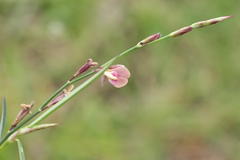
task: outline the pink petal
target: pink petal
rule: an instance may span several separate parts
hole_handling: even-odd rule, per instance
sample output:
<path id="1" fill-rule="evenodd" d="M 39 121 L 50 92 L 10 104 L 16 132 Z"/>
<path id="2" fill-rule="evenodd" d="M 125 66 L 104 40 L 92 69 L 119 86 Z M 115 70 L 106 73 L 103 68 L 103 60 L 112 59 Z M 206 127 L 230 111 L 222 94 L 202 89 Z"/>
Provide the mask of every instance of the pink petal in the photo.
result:
<path id="1" fill-rule="evenodd" d="M 128 79 L 130 76 L 131 75 L 128 69 L 123 65 L 119 65 L 121 64 L 117 65 L 114 65 L 110 67 L 110 70 L 112 70 L 114 74 L 114 76 L 118 77 L 118 78 L 122 77 Z"/>
<path id="2" fill-rule="evenodd" d="M 108 79 L 108 80 L 114 87 L 119 88 L 123 87 L 128 83 L 128 79 L 126 78 L 121 77 L 116 80 Z"/>

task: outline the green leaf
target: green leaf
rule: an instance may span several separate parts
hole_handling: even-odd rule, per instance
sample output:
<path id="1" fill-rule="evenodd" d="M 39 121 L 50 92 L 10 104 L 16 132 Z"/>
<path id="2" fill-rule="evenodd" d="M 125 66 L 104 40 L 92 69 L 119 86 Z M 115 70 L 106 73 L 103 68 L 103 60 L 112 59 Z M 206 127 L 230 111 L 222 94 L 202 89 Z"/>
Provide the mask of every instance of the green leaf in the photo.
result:
<path id="1" fill-rule="evenodd" d="M 25 156 L 23 146 L 20 140 L 18 139 L 16 139 L 18 147 L 19 155 L 19 159 L 21 160 L 25 160 Z"/>
<path id="2" fill-rule="evenodd" d="M 0 123 L 0 140 L 2 138 L 4 131 L 6 120 L 6 100 L 4 97 L 2 100 L 2 113 Z"/>

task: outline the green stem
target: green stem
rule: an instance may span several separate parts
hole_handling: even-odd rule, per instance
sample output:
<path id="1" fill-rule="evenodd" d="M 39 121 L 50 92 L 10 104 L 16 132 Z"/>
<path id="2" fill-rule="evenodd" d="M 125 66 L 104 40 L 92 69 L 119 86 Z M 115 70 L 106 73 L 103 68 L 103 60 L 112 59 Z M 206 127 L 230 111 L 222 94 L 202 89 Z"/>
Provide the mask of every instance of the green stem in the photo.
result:
<path id="1" fill-rule="evenodd" d="M 21 122 L 14 128 L 7 133 L 7 135 L 6 135 L 1 139 L 0 144 L 0 148 L 1 150 L 2 146 L 7 139 L 15 132 L 30 121 L 34 118 L 41 113 L 43 108 L 60 93 L 68 86 L 72 84 L 76 83 L 76 82 L 81 80 L 94 73 L 90 73 L 92 74 L 86 74 L 82 76 L 79 77 L 73 81 L 70 82 L 70 81 L 67 82 L 63 85 L 48 98 L 39 108 L 39 109 L 32 114 L 27 118 Z"/>
<path id="2" fill-rule="evenodd" d="M 58 103 L 50 108 L 36 119 L 31 123 L 26 127 L 32 127 L 49 116 L 52 113 L 58 109 L 71 99 L 73 97 L 79 93 L 79 92 L 85 88 L 91 83 L 99 77 L 108 67 L 109 66 L 116 60 L 124 55 L 125 55 L 138 48 L 136 47 L 138 46 L 134 46 L 114 57 L 101 66 L 105 68 L 98 72 L 93 76 L 82 84 L 77 88 L 71 92 L 68 96 L 63 99 Z"/>
<path id="3" fill-rule="evenodd" d="M 54 98 L 68 86 L 81 80 L 91 75 L 93 75 L 93 76 L 84 82 L 78 87 L 74 90 L 67 96 L 61 100 L 61 101 L 50 108 L 31 123 L 26 127 L 31 127 L 35 125 L 46 118 L 52 113 L 54 112 L 62 106 L 71 99 L 78 93 L 85 88 L 100 76 L 114 61 L 123 56 L 128 54 L 134 50 L 141 47 L 138 46 L 136 45 L 124 51 L 118 55 L 117 55 L 102 65 L 101 67 L 105 67 L 103 69 L 96 73 L 97 72 L 92 71 L 82 76 L 71 81 L 66 82 L 62 87 L 61 87 L 49 98 L 39 107 L 39 110 L 34 113 L 29 117 L 23 121 L 16 127 L 10 131 L 8 133 L 0 142 L 0 149 L 1 149 L 3 144 L 5 144 L 6 140 L 15 132 L 34 118 L 39 114 L 41 113 L 43 108 Z M 167 38 L 170 36 L 168 35 L 163 37 L 162 37 L 148 44 L 154 43 Z M 94 75 L 92 74 L 97 73 Z"/>
<path id="4" fill-rule="evenodd" d="M 93 76 L 88 80 L 86 81 L 72 92 L 71 92 L 69 96 L 66 97 L 54 106 L 53 106 L 41 115 L 30 124 L 26 127 L 32 127 L 49 116 L 52 113 L 58 109 L 62 106 L 73 97 L 78 93 L 85 88 L 93 81 L 103 73 L 104 69 L 102 70 Z M 102 67 L 106 68 L 106 66 L 110 66 L 114 61 L 121 57 L 130 53 L 134 50 L 138 48 L 140 48 L 136 45 L 128 49 L 117 55 L 105 63 L 100 67 Z M 168 34 L 167 36 L 161 37 L 161 38 L 150 43 L 149 44 L 153 43 L 157 41 L 163 40 L 170 37 L 169 36 Z M 88 75 L 90 75 L 95 72 L 89 72 Z M 77 79 L 74 81 L 72 82 L 78 81 Z"/>
<path id="5" fill-rule="evenodd" d="M 10 143 L 9 141 L 5 141 L 0 147 L 0 150 Z"/>
<path id="6" fill-rule="evenodd" d="M 103 69 L 96 73 L 92 71 L 86 74 L 81 77 L 74 79 L 76 80 L 66 82 L 63 86 L 58 89 L 53 95 L 40 106 L 39 110 L 23 121 L 16 127 L 10 131 L 8 133 L 5 137 L 1 139 L 0 144 L 0 150 L 7 142 L 7 140 L 10 136 L 24 125 L 34 118 L 40 113 L 41 113 L 45 106 L 65 88 L 69 85 L 74 83 L 88 76 L 93 75 L 92 77 L 85 81 L 68 95 L 64 98 L 58 103 L 51 107 L 45 112 L 32 122 L 28 127 L 34 126 L 36 124 L 46 118 L 52 113 L 58 109 L 73 97 L 79 92 L 85 88 L 100 76 L 115 60 L 123 56 L 128 54 L 132 51 L 138 48 L 145 46 L 145 45 L 137 44 L 116 56 L 111 59 L 104 64 L 102 65 Z M 146 45 L 150 44 L 155 43 L 170 37 L 174 37 L 171 33 L 151 42 Z M 228 18 L 230 18 L 230 16 L 226 16 L 224 17 L 220 17 L 215 19 L 211 19 L 210 22 L 215 21 L 220 22 Z M 180 32 L 178 36 L 187 33 L 186 30 L 184 33 L 181 29 L 176 31 Z M 206 21 L 203 22 L 206 22 L 205 27 L 206 25 L 210 25 L 213 23 L 208 23 L 209 21 L 210 20 Z M 198 28 L 202 26 L 195 26 L 195 28 Z M 194 25 L 195 24 L 196 25 L 196 23 L 192 24 Z"/>
<path id="7" fill-rule="evenodd" d="M 19 129 L 25 124 L 31 120 L 41 112 L 39 109 L 38 111 L 37 111 L 31 115 L 31 116 L 24 120 L 17 126 L 6 134 L 6 136 L 3 136 L 5 137 L 1 139 L 0 146 L 3 144 L 4 144 L 5 141 L 14 133 Z"/>
<path id="8" fill-rule="evenodd" d="M 39 109 L 41 112 L 43 108 L 49 103 L 60 93 L 68 86 L 70 85 L 69 81 L 67 82 L 63 85 L 56 91 L 52 94 L 53 95 L 49 97 L 39 108 Z"/>

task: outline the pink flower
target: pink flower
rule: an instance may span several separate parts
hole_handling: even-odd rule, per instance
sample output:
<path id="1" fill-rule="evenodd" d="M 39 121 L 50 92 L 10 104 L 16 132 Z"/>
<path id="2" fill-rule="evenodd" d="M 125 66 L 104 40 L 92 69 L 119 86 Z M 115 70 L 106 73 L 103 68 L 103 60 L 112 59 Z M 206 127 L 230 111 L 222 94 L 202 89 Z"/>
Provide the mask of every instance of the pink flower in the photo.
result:
<path id="1" fill-rule="evenodd" d="M 114 87 L 119 88 L 124 87 L 128 82 L 128 78 L 130 77 L 130 73 L 128 69 L 123 65 L 117 64 L 119 65 L 114 65 L 110 67 L 109 68 L 109 69 L 104 72 L 104 79 L 107 79 Z"/>

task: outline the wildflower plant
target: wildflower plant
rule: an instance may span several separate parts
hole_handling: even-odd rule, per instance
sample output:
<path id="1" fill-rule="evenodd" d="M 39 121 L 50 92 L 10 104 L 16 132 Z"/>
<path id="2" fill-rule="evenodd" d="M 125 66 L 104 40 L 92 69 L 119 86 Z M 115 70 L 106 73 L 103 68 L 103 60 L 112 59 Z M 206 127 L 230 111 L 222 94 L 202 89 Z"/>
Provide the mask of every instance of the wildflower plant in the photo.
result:
<path id="1" fill-rule="evenodd" d="M 132 47 L 122 52 L 109 60 L 105 63 L 101 65 L 89 58 L 69 79 L 44 102 L 34 111 L 31 110 L 34 108 L 34 101 L 29 104 L 21 104 L 20 106 L 21 108 L 14 121 L 7 131 L 5 131 L 6 125 L 5 127 L 6 122 L 7 112 L 7 105 L 5 97 L 2 100 L 2 112 L 0 122 L 0 150 L 10 143 L 16 142 L 19 150 L 19 156 L 21 160 L 24 160 L 25 158 L 23 147 L 19 138 L 23 135 L 40 130 L 57 126 L 57 123 L 45 124 L 38 124 L 63 106 L 81 91 L 87 87 L 93 82 L 102 76 L 102 82 L 106 80 L 112 85 L 117 88 L 123 87 L 127 84 L 129 79 L 131 75 L 127 67 L 121 64 L 114 64 L 118 59 L 129 54 L 138 49 L 150 44 L 156 43 L 169 38 L 174 38 L 185 34 L 195 29 L 201 28 L 207 26 L 223 21 L 232 17 L 230 16 L 224 16 L 194 23 L 188 26 L 179 29 L 164 36 L 162 36 L 158 33 L 152 35 L 142 40 Z M 75 84 L 81 80 L 85 80 L 79 85 L 74 88 L 74 84 Z"/>

